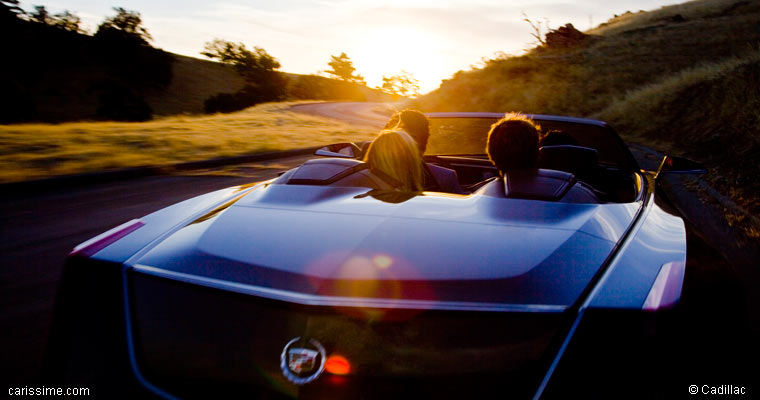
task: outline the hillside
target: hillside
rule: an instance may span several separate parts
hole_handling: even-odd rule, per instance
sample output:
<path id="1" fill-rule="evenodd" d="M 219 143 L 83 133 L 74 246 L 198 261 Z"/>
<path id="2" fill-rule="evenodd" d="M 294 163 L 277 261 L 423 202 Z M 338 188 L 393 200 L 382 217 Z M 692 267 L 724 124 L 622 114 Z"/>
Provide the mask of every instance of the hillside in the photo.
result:
<path id="1" fill-rule="evenodd" d="M 173 79 L 166 89 L 159 91 L 152 91 L 145 93 L 146 100 L 157 116 L 166 116 L 180 114 L 196 114 L 203 113 L 204 100 L 219 93 L 232 93 L 241 89 L 245 83 L 244 79 L 231 66 L 212 61 L 173 54 L 174 59 L 173 68 Z M 292 93 L 292 98 L 305 99 L 344 100 L 371 101 L 376 102 L 391 101 L 392 97 L 386 93 L 365 86 L 345 83 L 331 79 L 309 75 L 292 74 L 287 73 L 291 87 L 301 79 L 318 81 L 323 87 L 322 93 L 310 96 L 304 94 Z"/>
<path id="2" fill-rule="evenodd" d="M 439 89 L 419 99 L 415 105 L 430 111 L 472 110 L 487 111 L 519 110 L 525 112 L 537 112 L 579 115 L 588 115 L 600 111 L 612 101 L 641 86 L 659 81 L 687 68 L 749 53 L 760 44 L 760 1 L 754 0 L 737 3 L 723 0 L 704 0 L 666 7 L 652 12 L 626 13 L 589 32 L 586 40 L 578 46 L 566 48 L 537 47 L 523 56 L 492 59 L 483 68 L 459 72 L 451 79 L 443 82 Z"/>
<path id="3" fill-rule="evenodd" d="M 205 99 L 219 93 L 230 93 L 235 92 L 243 87 L 245 83 L 244 79 L 237 73 L 233 67 L 216 62 L 183 56 L 174 54 L 173 73 L 172 81 L 164 90 L 152 91 L 145 94 L 146 100 L 153 110 L 155 115 L 165 116 L 185 113 L 194 114 L 202 113 Z"/>
<path id="4" fill-rule="evenodd" d="M 756 215 L 760 212 L 760 119 L 760 16 L 760 1 L 698 0 L 647 12 L 625 13 L 587 32 L 584 40 L 574 46 L 562 47 L 541 46 L 528 51 L 525 55 L 488 60 L 483 68 L 459 72 L 435 91 L 417 100 L 413 105 L 427 111 L 511 111 L 597 117 L 611 122 L 625 138 L 705 162 L 712 172 L 706 176 L 725 193 Z"/>
<path id="5" fill-rule="evenodd" d="M 230 97 L 237 102 L 235 110 L 266 101 L 316 99 L 366 101 L 388 101 L 392 96 L 366 86 L 310 75 L 282 74 L 273 70 L 271 75 L 262 75 L 246 82 L 234 67 L 210 61 L 172 54 L 153 47 L 148 37 L 111 25 L 102 25 L 92 36 L 73 27 L 64 28 L 53 19 L 36 20 L 26 14 L 13 13 L 4 3 L 0 9 L 0 33 L 5 39 L 0 48 L 9 57 L 0 64 L 0 124 L 39 122 L 56 123 L 87 120 L 145 121 L 155 116 L 203 113 L 206 99 L 224 93 L 228 108 L 209 108 L 215 110 L 229 111 Z M 236 98 L 232 94 L 243 93 Z"/>

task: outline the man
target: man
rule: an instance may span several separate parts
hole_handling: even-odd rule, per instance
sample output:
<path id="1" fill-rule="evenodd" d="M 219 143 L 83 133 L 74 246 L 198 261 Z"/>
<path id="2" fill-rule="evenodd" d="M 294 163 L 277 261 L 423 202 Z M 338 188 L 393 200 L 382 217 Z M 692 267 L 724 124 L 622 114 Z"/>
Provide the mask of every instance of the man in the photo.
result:
<path id="1" fill-rule="evenodd" d="M 499 170 L 504 179 L 495 181 L 499 185 L 503 185 L 503 191 L 507 197 L 528 198 L 577 203 L 599 203 L 600 201 L 591 188 L 579 181 L 571 174 L 559 171 L 538 169 L 540 127 L 525 115 L 512 113 L 507 115 L 492 126 L 489 132 L 486 150 L 490 160 Z M 491 186 L 490 191 L 502 191 Z"/>
<path id="2" fill-rule="evenodd" d="M 402 130 L 406 132 L 414 139 L 418 146 L 421 155 L 424 154 L 430 134 L 428 118 L 421 112 L 416 110 L 405 109 L 394 114 L 385 126 L 385 129 Z M 452 193 L 465 193 L 459 184 L 456 171 L 433 164 L 429 163 L 425 163 L 425 190 L 449 192 Z"/>

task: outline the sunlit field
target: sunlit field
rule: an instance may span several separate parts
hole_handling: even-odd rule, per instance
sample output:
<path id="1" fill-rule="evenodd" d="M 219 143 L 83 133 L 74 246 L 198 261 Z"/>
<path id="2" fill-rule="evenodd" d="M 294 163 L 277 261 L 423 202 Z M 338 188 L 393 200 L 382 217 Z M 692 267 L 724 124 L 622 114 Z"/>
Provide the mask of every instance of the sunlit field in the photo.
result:
<path id="1" fill-rule="evenodd" d="M 266 103 L 236 113 L 201 116 L 174 116 L 141 123 L 111 122 L 79 122 L 54 125 L 40 124 L 0 125 L 0 182 L 20 181 L 58 175 L 149 165 L 164 165 L 178 162 L 271 151 L 302 148 L 342 141 L 370 140 L 378 131 L 374 128 L 349 125 L 333 120 L 286 111 L 293 103 Z"/>

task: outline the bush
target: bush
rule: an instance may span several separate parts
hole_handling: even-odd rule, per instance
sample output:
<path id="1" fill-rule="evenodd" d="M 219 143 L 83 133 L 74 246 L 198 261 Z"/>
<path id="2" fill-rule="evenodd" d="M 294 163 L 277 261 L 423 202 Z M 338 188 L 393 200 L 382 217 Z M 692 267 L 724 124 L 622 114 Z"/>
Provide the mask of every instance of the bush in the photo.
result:
<path id="1" fill-rule="evenodd" d="M 362 90 L 362 85 L 354 83 L 312 75 L 303 75 L 294 80 L 289 88 L 290 96 L 297 99 L 328 100 L 340 100 L 363 101 L 367 100 L 366 94 Z"/>
<path id="2" fill-rule="evenodd" d="M 6 124 L 22 122 L 32 120 L 35 114 L 35 103 L 32 97 L 27 92 L 23 86 L 11 80 L 0 78 L 0 106 L 0 124 Z"/>
<path id="3" fill-rule="evenodd" d="M 247 85 L 242 89 L 235 93 L 221 93 L 210 97 L 204 101 L 204 111 L 207 113 L 229 113 L 241 110 L 269 100 L 270 95 L 258 87 L 251 85 Z"/>
<path id="4" fill-rule="evenodd" d="M 170 54 L 145 44 L 140 38 L 126 34 L 121 31 L 113 29 L 105 29 L 98 32 L 93 38 L 93 50 L 97 57 L 95 62 L 108 68 L 113 76 L 117 76 L 122 80 L 132 85 L 136 85 L 145 88 L 166 88 L 172 80 L 172 66 L 174 59 Z"/>
<path id="5" fill-rule="evenodd" d="M 107 120 L 137 122 L 151 120 L 153 112 L 151 108 L 143 98 L 134 94 L 131 90 L 117 83 L 108 82 L 102 85 L 99 90 L 97 111 L 96 111 L 98 118 Z"/>

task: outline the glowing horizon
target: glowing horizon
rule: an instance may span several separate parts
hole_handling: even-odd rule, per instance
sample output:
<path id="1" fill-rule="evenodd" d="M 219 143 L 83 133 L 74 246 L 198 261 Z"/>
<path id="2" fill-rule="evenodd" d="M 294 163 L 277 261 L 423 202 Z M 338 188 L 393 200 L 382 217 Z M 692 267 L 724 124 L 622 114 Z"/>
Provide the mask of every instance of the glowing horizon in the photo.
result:
<path id="1" fill-rule="evenodd" d="M 243 43 L 249 48 L 260 46 L 281 62 L 283 72 L 302 74 L 316 74 L 327 69 L 330 56 L 345 52 L 370 87 L 381 86 L 383 75 L 390 75 L 405 70 L 419 80 L 421 93 L 432 91 L 460 70 L 466 70 L 499 52 L 518 54 L 532 45 L 531 28 L 523 19 L 522 12 L 539 21 L 550 20 L 550 26 L 555 28 L 569 22 L 581 30 L 587 30 L 624 11 L 652 10 L 664 5 L 679 3 L 671 0 L 627 0 L 554 2 L 550 0 L 522 4 L 514 1 L 480 0 L 473 2 L 455 0 L 444 3 L 428 0 L 405 1 L 339 0 L 285 0 L 278 2 L 231 0 L 216 2 L 202 2 L 198 0 L 154 2 L 143 0 L 122 1 L 111 5 L 85 0 L 51 0 L 38 3 L 21 2 L 21 7 L 28 11 L 35 5 L 44 5 L 52 14 L 68 10 L 81 17 L 85 29 L 92 33 L 106 17 L 114 15 L 113 5 L 141 13 L 144 25 L 154 38 L 153 45 L 173 53 L 203 59 L 200 54 L 205 43 L 216 38 Z"/>

